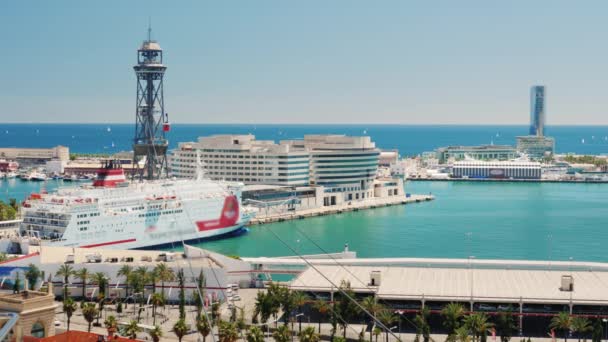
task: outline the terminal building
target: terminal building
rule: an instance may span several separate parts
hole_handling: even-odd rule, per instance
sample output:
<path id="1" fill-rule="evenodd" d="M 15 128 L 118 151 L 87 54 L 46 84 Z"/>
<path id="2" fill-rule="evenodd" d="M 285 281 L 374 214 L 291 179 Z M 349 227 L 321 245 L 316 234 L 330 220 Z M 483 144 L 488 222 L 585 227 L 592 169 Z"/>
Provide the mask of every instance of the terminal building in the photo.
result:
<path id="1" fill-rule="evenodd" d="M 455 178 L 504 179 L 541 179 L 541 165 L 539 162 L 514 160 L 510 161 L 489 161 L 468 160 L 455 162 L 452 167 L 451 177 Z"/>
<path id="2" fill-rule="evenodd" d="M 42 164 L 47 161 L 55 159 L 65 161 L 69 161 L 69 148 L 64 146 L 58 146 L 51 148 L 26 148 L 6 147 L 0 148 L 0 159 L 15 160 L 23 164 Z"/>
<path id="3" fill-rule="evenodd" d="M 306 201 L 318 200 L 318 190 L 309 187 L 321 188 L 323 194 L 322 201 L 324 206 L 338 205 L 345 202 L 370 198 L 390 192 L 392 196 L 404 195 L 402 183 L 377 181 L 380 151 L 368 136 L 354 137 L 342 135 L 305 135 L 303 139 L 275 142 L 255 139 L 254 135 L 215 135 L 207 137 L 200 137 L 197 142 L 180 143 L 178 149 L 174 150 L 170 158 L 171 174 L 179 178 L 194 178 L 197 172 L 197 159 L 199 157 L 206 175 L 210 179 L 241 182 L 247 185 L 275 186 L 245 192 L 243 198 L 252 201 L 279 201 L 294 194 L 306 194 Z M 255 191 L 262 191 L 257 196 Z"/>
<path id="4" fill-rule="evenodd" d="M 438 148 L 436 151 L 436 156 L 440 164 L 444 164 L 450 161 L 457 161 L 467 158 L 479 160 L 510 160 L 518 157 L 518 152 L 514 147 L 506 145 L 482 145 L 478 146 L 450 146 Z"/>
<path id="5" fill-rule="evenodd" d="M 172 151 L 170 158 L 171 175 L 180 178 L 196 178 L 197 166 L 197 158 L 200 158 L 206 176 L 211 179 L 241 182 L 245 184 L 257 184 L 291 186 L 307 186 L 309 182 L 309 154 L 303 147 L 297 147 L 284 143 L 278 144 L 272 141 L 256 140 L 254 135 L 215 135 L 207 137 L 200 137 L 197 142 L 180 143 L 178 149 Z"/>

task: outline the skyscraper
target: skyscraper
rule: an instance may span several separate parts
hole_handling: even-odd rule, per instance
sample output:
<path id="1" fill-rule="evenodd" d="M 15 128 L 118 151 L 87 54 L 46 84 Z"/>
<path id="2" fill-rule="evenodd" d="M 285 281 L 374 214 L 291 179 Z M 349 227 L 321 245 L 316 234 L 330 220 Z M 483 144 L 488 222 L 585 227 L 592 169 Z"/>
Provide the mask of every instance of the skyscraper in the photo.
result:
<path id="1" fill-rule="evenodd" d="M 532 86 L 530 94 L 530 103 L 531 107 L 530 112 L 530 130 L 529 134 L 541 137 L 544 135 L 544 127 L 546 114 L 545 111 L 546 110 L 545 103 L 545 86 Z"/>

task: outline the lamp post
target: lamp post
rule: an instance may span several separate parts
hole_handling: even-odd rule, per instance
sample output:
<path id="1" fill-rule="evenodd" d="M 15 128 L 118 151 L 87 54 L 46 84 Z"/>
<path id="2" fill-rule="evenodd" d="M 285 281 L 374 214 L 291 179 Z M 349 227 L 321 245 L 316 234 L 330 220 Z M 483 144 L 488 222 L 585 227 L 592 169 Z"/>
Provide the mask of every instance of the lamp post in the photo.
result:
<path id="1" fill-rule="evenodd" d="M 386 342 L 388 342 L 389 331 L 390 332 L 391 332 L 395 329 L 399 327 L 396 326 L 394 326 L 390 328 L 389 329 L 386 334 Z"/>
<path id="2" fill-rule="evenodd" d="M 603 324 L 604 322 L 605 328 L 605 336 L 608 341 L 608 319 L 604 318 L 602 320 Z"/>

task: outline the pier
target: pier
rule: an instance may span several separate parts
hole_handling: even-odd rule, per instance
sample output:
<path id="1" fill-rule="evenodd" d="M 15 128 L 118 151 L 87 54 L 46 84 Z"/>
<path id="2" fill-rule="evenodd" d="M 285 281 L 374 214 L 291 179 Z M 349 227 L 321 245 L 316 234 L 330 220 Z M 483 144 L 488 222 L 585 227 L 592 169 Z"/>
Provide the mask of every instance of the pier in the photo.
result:
<path id="1" fill-rule="evenodd" d="M 356 201 L 347 202 L 339 205 L 318 207 L 318 208 L 307 209 L 277 213 L 260 213 L 250 221 L 249 225 L 254 225 L 286 221 L 289 220 L 302 219 L 310 217 L 338 214 L 345 212 L 357 211 L 362 210 L 383 207 L 408 204 L 434 200 L 434 195 L 419 195 L 413 194 L 403 197 L 374 198 L 355 202 Z"/>

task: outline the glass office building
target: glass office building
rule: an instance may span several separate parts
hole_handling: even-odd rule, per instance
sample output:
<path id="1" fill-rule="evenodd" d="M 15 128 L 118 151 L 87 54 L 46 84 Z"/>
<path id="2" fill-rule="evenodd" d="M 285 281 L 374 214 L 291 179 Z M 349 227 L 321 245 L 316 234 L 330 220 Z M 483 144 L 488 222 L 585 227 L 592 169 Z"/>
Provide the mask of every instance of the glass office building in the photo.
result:
<path id="1" fill-rule="evenodd" d="M 533 86 L 531 89 L 531 96 L 530 103 L 531 107 L 530 114 L 530 130 L 528 134 L 538 136 L 544 136 L 545 113 L 546 109 L 545 104 L 545 86 Z"/>

